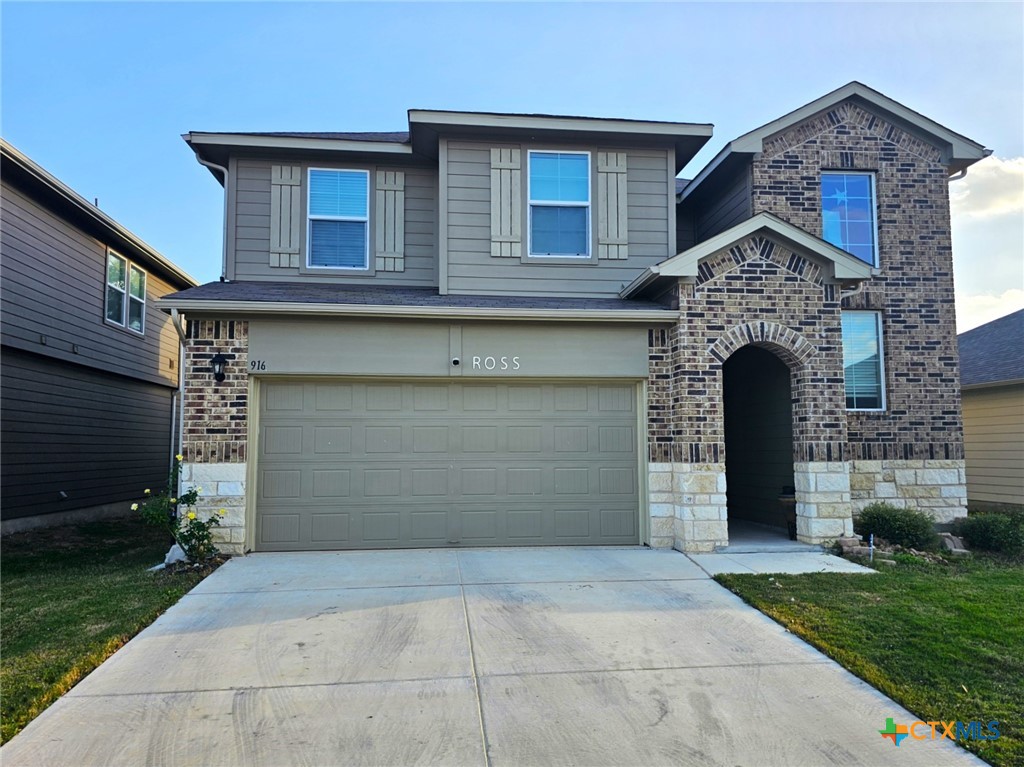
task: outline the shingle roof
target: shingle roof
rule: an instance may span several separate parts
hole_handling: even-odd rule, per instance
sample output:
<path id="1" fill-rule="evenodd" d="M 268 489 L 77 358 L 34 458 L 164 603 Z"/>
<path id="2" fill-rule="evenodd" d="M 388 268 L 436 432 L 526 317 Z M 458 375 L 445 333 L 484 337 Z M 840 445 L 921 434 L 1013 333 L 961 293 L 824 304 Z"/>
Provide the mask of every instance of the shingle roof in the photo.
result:
<path id="1" fill-rule="evenodd" d="M 996 383 L 1003 381 L 1024 380 L 1024 309 L 988 323 L 958 336 L 962 386 Z"/>
<path id="2" fill-rule="evenodd" d="M 315 284 L 291 282 L 213 282 L 166 296 L 171 300 L 209 300 L 212 306 L 217 301 L 285 302 L 325 304 L 354 304 L 358 305 L 472 308 L 560 309 L 608 311 L 633 311 L 668 310 L 665 306 L 652 302 L 611 298 L 501 296 L 465 295 L 439 295 L 436 288 L 397 287 Z"/>

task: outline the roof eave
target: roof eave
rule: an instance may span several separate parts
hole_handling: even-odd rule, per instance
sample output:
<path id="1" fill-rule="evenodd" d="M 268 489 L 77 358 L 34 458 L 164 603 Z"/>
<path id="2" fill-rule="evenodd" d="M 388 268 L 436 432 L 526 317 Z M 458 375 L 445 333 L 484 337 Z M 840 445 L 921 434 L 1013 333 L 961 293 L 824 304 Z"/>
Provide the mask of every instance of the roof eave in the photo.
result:
<path id="1" fill-rule="evenodd" d="M 419 319 L 510 321 L 526 321 L 611 322 L 651 324 L 674 324 L 680 318 L 677 311 L 661 310 L 526 309 L 499 307 L 466 307 L 395 305 L 339 304 L 298 302 L 162 298 L 158 303 L 160 310 L 211 315 L 230 314 L 252 316 L 276 316 L 287 315 L 369 317 Z"/>
<path id="2" fill-rule="evenodd" d="M 585 136 L 587 141 L 630 142 L 642 142 L 646 145 L 672 146 L 676 154 L 676 173 L 707 143 L 713 134 L 714 125 L 703 123 L 680 123 L 606 118 L 467 112 L 456 112 L 410 109 L 408 113 L 411 142 L 415 151 L 424 154 L 435 154 L 438 139 L 442 134 L 474 137 L 478 135 L 514 138 L 521 137 L 537 141 L 558 140 L 563 137 L 570 137 L 578 141 L 580 136 Z"/>
<path id="3" fill-rule="evenodd" d="M 1014 379 L 980 382 L 961 385 L 961 391 L 968 391 L 1018 385 L 1024 385 L 1024 378 L 1016 378 Z"/>
<path id="4" fill-rule="evenodd" d="M 183 134 L 184 140 L 194 148 L 198 146 L 221 146 L 235 148 L 262 149 L 284 149 L 323 152 L 342 152 L 366 154 L 385 154 L 406 156 L 412 154 L 411 144 L 393 142 L 283 136 L 269 136 L 250 134 L 230 134 L 195 132 Z"/>

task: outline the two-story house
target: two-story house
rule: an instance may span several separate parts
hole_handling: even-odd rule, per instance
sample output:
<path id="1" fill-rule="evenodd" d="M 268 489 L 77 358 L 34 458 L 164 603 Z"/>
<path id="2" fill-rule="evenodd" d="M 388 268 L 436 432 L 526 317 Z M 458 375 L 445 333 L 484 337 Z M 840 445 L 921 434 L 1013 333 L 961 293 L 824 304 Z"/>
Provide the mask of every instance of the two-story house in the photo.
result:
<path id="1" fill-rule="evenodd" d="M 130 500 L 139 498 L 145 488 L 164 486 L 176 445 L 176 418 L 181 352 L 179 335 L 156 303 L 164 295 L 197 285 L 196 281 L 89 201 L 84 199 L 7 142 L 1 140 L 0 249 L 3 273 L 0 288 L 0 481 L 2 485 L 2 525 L 5 532 L 128 511 Z"/>
<path id="2" fill-rule="evenodd" d="M 793 492 L 799 540 L 819 543 L 851 531 L 853 511 L 875 498 L 926 509 L 941 521 L 964 513 L 964 480 L 947 181 L 987 154 L 983 147 L 859 83 L 852 83 L 731 142 L 690 182 L 676 177 L 712 135 L 711 125 L 570 117 L 411 110 L 407 133 L 189 133 L 184 138 L 225 188 L 224 279 L 161 300 L 190 319 L 184 399 L 186 481 L 204 487 L 204 507 L 229 509 L 222 542 L 230 551 L 503 545 L 641 544 L 703 552 L 726 544 L 737 523 L 786 526 L 779 495 Z"/>

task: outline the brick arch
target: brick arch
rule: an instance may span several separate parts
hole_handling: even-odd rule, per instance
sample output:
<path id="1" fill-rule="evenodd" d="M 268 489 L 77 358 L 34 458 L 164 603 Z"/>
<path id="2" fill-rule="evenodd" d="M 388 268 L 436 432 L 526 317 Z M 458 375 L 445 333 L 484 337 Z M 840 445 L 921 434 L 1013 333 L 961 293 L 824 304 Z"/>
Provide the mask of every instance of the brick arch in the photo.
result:
<path id="1" fill-rule="evenodd" d="M 734 326 L 720 337 L 707 351 L 722 364 L 734 353 L 744 346 L 751 345 L 768 349 L 778 356 L 793 370 L 803 367 L 818 350 L 799 333 L 787 327 L 774 322 L 764 321 L 756 321 Z"/>

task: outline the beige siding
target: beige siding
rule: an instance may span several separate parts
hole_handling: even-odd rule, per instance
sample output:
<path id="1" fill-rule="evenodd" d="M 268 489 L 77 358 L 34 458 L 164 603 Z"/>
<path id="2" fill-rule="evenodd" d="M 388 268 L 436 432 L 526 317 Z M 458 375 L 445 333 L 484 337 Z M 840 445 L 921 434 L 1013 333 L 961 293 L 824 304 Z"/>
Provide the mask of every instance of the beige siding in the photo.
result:
<path id="1" fill-rule="evenodd" d="M 963 391 L 962 395 L 968 502 L 1024 504 L 1024 384 L 1010 386 Z"/>
<path id="2" fill-rule="evenodd" d="M 157 298 L 177 290 L 148 270 L 144 336 L 104 323 L 106 252 L 105 244 L 89 236 L 5 183 L 3 189 L 2 221 L 0 239 L 3 256 L 2 302 L 2 338 L 5 345 L 64 361 L 117 373 L 167 386 L 177 387 L 178 349 L 177 337 L 168 315 L 157 308 Z"/>
<path id="3" fill-rule="evenodd" d="M 627 169 L 626 180 L 627 205 L 628 259 L 599 261 L 596 257 L 597 241 L 596 147 L 571 147 L 591 150 L 594 176 L 591 217 L 594 258 L 589 260 L 492 258 L 491 199 L 491 142 L 449 141 L 447 145 L 447 187 L 442 193 L 446 198 L 449 219 L 443 234 L 447 239 L 449 293 L 488 294 L 613 296 L 645 268 L 671 256 L 669 230 L 674 221 L 669 208 L 674 185 L 674 159 L 669 151 L 654 149 L 625 149 Z M 524 243 L 528 216 L 524 208 L 522 218 Z M 526 152 L 534 146 L 521 145 L 525 165 Z"/>
<path id="4" fill-rule="evenodd" d="M 401 168 L 358 166 L 371 171 L 371 183 L 375 183 L 376 171 L 401 170 L 404 174 L 404 271 L 378 271 L 375 275 L 359 274 L 315 274 L 301 273 L 299 268 L 270 267 L 271 241 L 271 167 L 276 164 L 271 160 L 237 160 L 233 177 L 235 213 L 233 251 L 229 255 L 229 273 L 239 280 L 300 281 L 427 286 L 437 286 L 437 173 L 435 169 L 414 167 Z M 302 166 L 301 213 L 300 261 L 305 259 L 306 233 L 304 222 L 306 202 L 306 166 Z M 377 197 L 373 192 L 371 198 L 371 239 L 376 240 L 375 210 Z M 376 252 L 376 243 L 371 241 L 371 263 Z"/>

